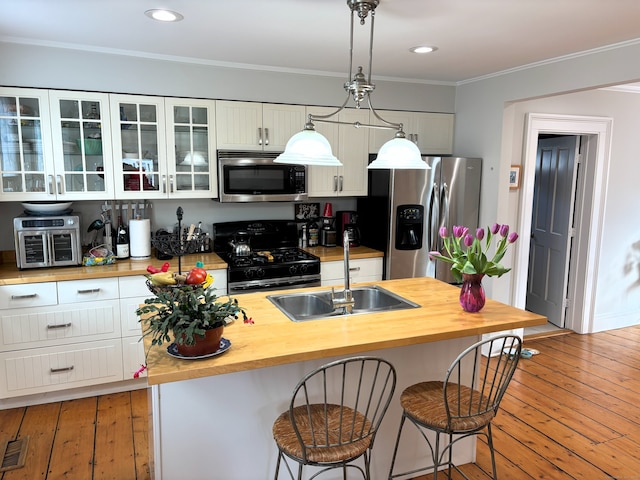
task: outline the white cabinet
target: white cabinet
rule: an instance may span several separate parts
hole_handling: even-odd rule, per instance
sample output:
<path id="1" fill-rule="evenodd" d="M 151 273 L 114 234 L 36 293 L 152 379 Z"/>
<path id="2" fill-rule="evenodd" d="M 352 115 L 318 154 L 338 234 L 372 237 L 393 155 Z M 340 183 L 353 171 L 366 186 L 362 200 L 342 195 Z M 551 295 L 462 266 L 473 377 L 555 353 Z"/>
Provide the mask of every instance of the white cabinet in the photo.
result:
<path id="1" fill-rule="evenodd" d="M 351 284 L 363 282 L 382 281 L 382 276 L 383 260 L 381 256 L 376 258 L 358 259 L 351 259 L 349 263 L 350 280 Z M 344 285 L 344 265 L 343 261 L 334 261 L 330 262 L 321 262 L 321 286 L 327 286 Z"/>
<path id="2" fill-rule="evenodd" d="M 2 180 L 1 200 L 100 200 L 113 197 L 114 191 L 108 94 L 66 91 L 26 89 L 0 89 L 0 148 Z"/>
<path id="3" fill-rule="evenodd" d="M 0 369 L 6 374 L 0 377 L 0 398 L 6 398 L 123 380 L 121 334 L 118 298 L 118 279 L 104 278 L 98 280 L 87 280 L 6 286 L 0 286 Z"/>
<path id="4" fill-rule="evenodd" d="M 326 167 L 312 166 L 308 167 L 309 176 L 308 185 L 310 197 L 353 196 L 367 196 L 367 177 L 369 128 L 356 128 L 351 125 L 340 125 L 329 123 L 315 122 L 316 131 L 323 134 L 330 142 L 333 152 L 344 165 L 340 167 Z M 349 109 L 343 109 L 334 119 L 351 123 L 359 122 L 364 124 L 369 123 L 369 110 Z M 325 115 L 337 110 L 330 108 L 308 107 L 307 111 L 311 114 Z"/>
<path id="5" fill-rule="evenodd" d="M 216 156 L 215 101 L 167 98 L 165 102 L 167 129 L 168 194 L 169 198 L 213 198 L 218 196 L 217 181 Z"/>
<path id="6" fill-rule="evenodd" d="M 58 199 L 79 200 L 101 200 L 114 197 L 113 165 L 113 157 L 111 149 L 111 128 L 109 110 L 109 98 L 107 94 L 66 91 L 49 91 L 55 172 L 55 182 L 48 181 L 54 185 Z"/>
<path id="7" fill-rule="evenodd" d="M 217 197 L 217 187 L 215 163 L 215 101 L 122 95 L 110 95 L 110 103 L 113 134 L 115 197 L 121 199 L 204 198 Z"/>
<path id="8" fill-rule="evenodd" d="M 34 89 L 0 88 L 0 172 L 1 182 L 0 199 L 7 201 L 18 201 L 44 199 L 56 200 L 55 170 L 52 152 L 52 143 L 48 91 Z"/>
<path id="9" fill-rule="evenodd" d="M 246 150 L 283 151 L 290 137 L 303 129 L 305 122 L 305 107 L 296 105 L 263 104 L 251 102 L 216 101 L 216 113 L 217 149 Z"/>
<path id="10" fill-rule="evenodd" d="M 149 199 L 166 198 L 168 190 L 168 174 L 167 170 L 164 99 L 160 97 L 152 97 L 125 95 L 110 95 L 110 102 L 114 164 L 114 171 L 116 198 L 141 199 Z"/>
<path id="11" fill-rule="evenodd" d="M 422 153 L 428 155 L 443 155 L 452 153 L 453 139 L 454 115 L 450 114 L 420 112 L 386 111 L 376 111 L 382 118 L 390 122 L 403 124 L 403 129 L 408 139 L 416 143 Z M 371 129 L 369 148 L 370 153 L 377 153 L 382 145 L 393 138 L 396 131 L 387 129 Z M 384 124 L 372 116 L 369 121 L 373 124 Z"/>

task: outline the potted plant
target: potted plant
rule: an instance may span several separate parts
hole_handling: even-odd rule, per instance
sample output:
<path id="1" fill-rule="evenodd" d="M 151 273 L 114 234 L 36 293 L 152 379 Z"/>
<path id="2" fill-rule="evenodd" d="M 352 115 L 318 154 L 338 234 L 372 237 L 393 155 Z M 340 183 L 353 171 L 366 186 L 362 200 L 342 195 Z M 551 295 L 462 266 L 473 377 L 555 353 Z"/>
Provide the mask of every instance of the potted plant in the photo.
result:
<path id="1" fill-rule="evenodd" d="M 245 323 L 253 323 L 236 299 L 227 296 L 223 297 L 217 296 L 214 288 L 209 288 L 212 279 L 209 275 L 205 282 L 194 284 L 154 285 L 150 287 L 155 294 L 153 297 L 145 299 L 145 304 L 136 310 L 143 328 L 143 338 L 147 336 L 151 337 L 150 348 L 168 343 L 177 350 L 178 355 L 184 357 L 197 357 L 217 352 L 220 347 L 220 341 L 224 326 L 242 316 Z"/>
<path id="2" fill-rule="evenodd" d="M 486 230 L 478 228 L 475 233 L 475 237 L 469 232 L 469 228 L 462 226 L 454 226 L 450 235 L 445 227 L 441 227 L 439 233 L 443 241 L 443 252 L 433 251 L 428 253 L 430 258 L 440 260 L 451 264 L 451 270 L 455 280 L 462 283 L 460 298 L 460 303 L 464 310 L 470 312 L 476 312 L 482 309 L 485 303 L 485 296 L 481 281 L 484 276 L 501 276 L 512 269 L 505 267 L 499 263 L 506 253 L 508 246 L 518 240 L 518 234 L 514 232 L 509 233 L 509 225 L 495 224 Z M 493 237 L 498 234 L 502 237 L 497 243 L 496 250 L 492 256 L 488 256 Z"/>

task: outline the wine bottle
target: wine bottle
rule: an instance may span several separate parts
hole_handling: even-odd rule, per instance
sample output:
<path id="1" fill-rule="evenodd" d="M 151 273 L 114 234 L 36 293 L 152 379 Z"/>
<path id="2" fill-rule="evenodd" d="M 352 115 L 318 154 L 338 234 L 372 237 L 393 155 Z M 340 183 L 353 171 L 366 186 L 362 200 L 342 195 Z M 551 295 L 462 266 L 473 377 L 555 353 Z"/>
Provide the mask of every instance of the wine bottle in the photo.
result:
<path id="1" fill-rule="evenodd" d="M 124 224 L 123 224 L 121 216 L 119 216 L 118 221 L 117 233 L 116 238 L 116 259 L 125 259 L 129 257 L 129 237 L 128 232 Z"/>
<path id="2" fill-rule="evenodd" d="M 309 223 L 308 230 L 308 247 L 314 247 L 318 246 L 319 242 L 319 229 L 318 225 L 314 219 Z"/>

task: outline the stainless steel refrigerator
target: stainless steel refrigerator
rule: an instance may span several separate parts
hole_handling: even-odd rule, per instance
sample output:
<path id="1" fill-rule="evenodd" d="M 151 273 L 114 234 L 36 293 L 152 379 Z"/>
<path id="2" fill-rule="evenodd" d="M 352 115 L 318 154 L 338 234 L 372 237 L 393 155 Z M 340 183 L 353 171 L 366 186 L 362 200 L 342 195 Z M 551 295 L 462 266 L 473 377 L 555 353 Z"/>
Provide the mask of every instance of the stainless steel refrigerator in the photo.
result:
<path id="1" fill-rule="evenodd" d="M 369 170 L 368 196 L 359 198 L 357 207 L 362 244 L 385 252 L 384 269 L 384 279 L 406 278 L 428 276 L 450 283 L 454 283 L 449 264 L 440 261 L 434 262 L 429 259 L 427 252 L 443 248 L 438 230 L 444 225 L 450 230 L 453 225 L 464 225 L 475 231 L 478 224 L 482 159 L 478 158 L 424 156 L 424 160 L 431 168 L 427 170 Z"/>

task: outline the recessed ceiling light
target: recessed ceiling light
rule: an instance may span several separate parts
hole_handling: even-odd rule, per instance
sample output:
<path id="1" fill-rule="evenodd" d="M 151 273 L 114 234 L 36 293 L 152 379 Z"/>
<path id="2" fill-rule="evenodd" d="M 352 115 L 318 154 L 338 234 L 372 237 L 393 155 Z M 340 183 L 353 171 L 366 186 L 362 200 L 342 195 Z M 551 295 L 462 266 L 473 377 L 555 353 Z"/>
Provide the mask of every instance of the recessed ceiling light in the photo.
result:
<path id="1" fill-rule="evenodd" d="M 429 53 L 433 52 L 437 50 L 437 47 L 433 46 L 418 46 L 408 49 L 412 52 L 421 54 L 425 53 Z"/>
<path id="2" fill-rule="evenodd" d="M 173 11 L 162 9 L 153 9 L 145 11 L 145 15 L 151 18 L 158 21 L 169 22 L 174 22 L 181 21 L 184 17 L 179 13 Z"/>

